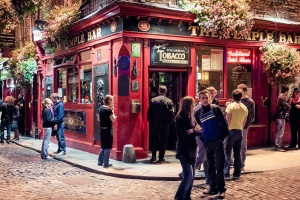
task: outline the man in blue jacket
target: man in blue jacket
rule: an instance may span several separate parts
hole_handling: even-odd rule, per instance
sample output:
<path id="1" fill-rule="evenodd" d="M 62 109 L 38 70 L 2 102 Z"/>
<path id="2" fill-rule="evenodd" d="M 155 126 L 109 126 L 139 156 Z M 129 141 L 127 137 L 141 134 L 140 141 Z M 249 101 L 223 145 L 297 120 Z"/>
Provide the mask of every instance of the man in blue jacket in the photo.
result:
<path id="1" fill-rule="evenodd" d="M 50 121 L 56 124 L 57 128 L 57 133 L 56 137 L 58 142 L 58 151 L 56 152 L 58 156 L 65 155 L 66 153 L 66 142 L 64 134 L 64 106 L 63 102 L 59 100 L 59 96 L 58 93 L 53 93 L 50 97 L 54 104 L 53 110 L 54 116 Z"/>

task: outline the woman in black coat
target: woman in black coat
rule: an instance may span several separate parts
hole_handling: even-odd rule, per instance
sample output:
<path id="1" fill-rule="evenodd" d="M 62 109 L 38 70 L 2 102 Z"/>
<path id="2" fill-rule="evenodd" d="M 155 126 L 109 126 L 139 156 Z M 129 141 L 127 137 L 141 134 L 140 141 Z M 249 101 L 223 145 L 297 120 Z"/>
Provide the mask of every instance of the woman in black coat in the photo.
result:
<path id="1" fill-rule="evenodd" d="M 175 119 L 175 123 L 177 139 L 176 148 L 176 158 L 180 160 L 183 172 L 182 179 L 175 196 L 175 200 L 186 200 L 190 199 L 191 192 L 195 175 L 195 164 L 197 143 L 196 142 L 196 136 L 199 135 L 201 129 L 199 125 L 196 125 L 196 121 L 192 113 L 194 108 L 195 104 L 193 97 L 187 96 L 182 99 L 179 111 Z"/>

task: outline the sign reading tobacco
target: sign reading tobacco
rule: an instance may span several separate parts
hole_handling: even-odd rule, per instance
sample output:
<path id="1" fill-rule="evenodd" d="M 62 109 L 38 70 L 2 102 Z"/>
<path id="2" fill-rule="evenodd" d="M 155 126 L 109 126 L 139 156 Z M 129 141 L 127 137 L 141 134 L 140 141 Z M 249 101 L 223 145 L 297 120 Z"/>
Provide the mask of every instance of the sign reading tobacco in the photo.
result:
<path id="1" fill-rule="evenodd" d="M 154 65 L 171 65 L 169 64 L 176 65 L 186 65 L 184 66 L 190 65 L 190 47 L 186 46 L 176 46 L 165 43 L 163 44 L 154 44 L 152 47 L 151 60 L 151 64 Z"/>

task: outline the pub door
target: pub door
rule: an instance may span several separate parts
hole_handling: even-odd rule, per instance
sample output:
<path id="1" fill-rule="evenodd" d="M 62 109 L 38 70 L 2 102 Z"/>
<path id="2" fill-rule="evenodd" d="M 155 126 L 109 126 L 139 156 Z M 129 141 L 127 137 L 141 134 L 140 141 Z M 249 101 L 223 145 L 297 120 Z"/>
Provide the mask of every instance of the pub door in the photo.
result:
<path id="1" fill-rule="evenodd" d="M 188 76 L 187 72 L 173 72 L 149 71 L 149 90 L 150 92 L 149 97 L 149 101 L 154 97 L 158 95 L 158 91 L 159 85 L 165 85 L 167 88 L 167 92 L 166 96 L 173 101 L 174 105 L 174 118 L 177 113 L 179 109 L 180 99 L 186 95 L 187 82 L 187 78 Z M 167 148 L 169 150 L 175 150 L 176 144 L 176 137 L 175 124 L 173 119 L 173 121 L 170 129 Z"/>

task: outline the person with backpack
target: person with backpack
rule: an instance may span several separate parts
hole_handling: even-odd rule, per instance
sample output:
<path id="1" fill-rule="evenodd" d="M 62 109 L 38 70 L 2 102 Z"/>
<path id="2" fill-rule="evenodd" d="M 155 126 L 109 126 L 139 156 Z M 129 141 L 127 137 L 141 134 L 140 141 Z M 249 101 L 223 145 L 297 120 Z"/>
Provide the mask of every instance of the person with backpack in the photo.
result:
<path id="1" fill-rule="evenodd" d="M 14 103 L 14 98 L 11 96 L 7 96 L 5 99 L 5 101 L 0 108 L 1 113 L 2 111 L 1 120 L 1 138 L 0 143 L 4 143 L 4 130 L 6 127 L 7 131 L 7 142 L 9 145 L 10 141 L 11 131 L 13 118 L 15 110 Z"/>
<path id="2" fill-rule="evenodd" d="M 201 139 L 203 143 L 205 149 L 208 166 L 209 182 L 210 188 L 202 193 L 212 195 L 218 194 L 218 198 L 225 198 L 225 194 L 226 188 L 225 189 L 224 170 L 224 166 L 225 158 L 224 153 L 223 142 L 228 133 L 227 123 L 219 106 L 210 103 L 211 101 L 211 94 L 206 90 L 204 90 L 199 93 L 199 99 L 201 104 L 194 113 L 196 120 L 201 127 L 202 131 Z"/>

